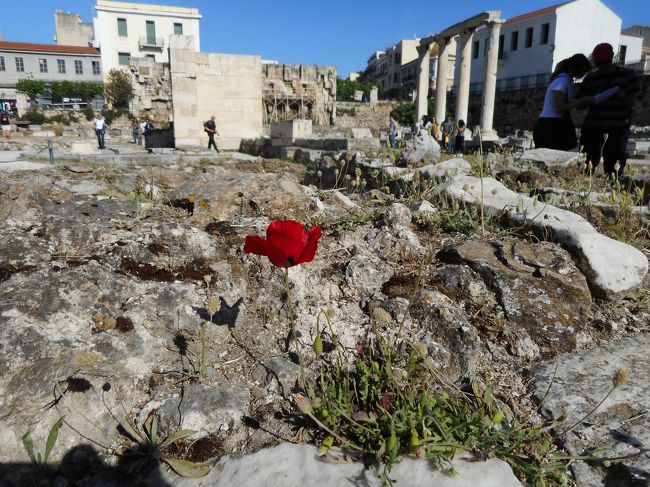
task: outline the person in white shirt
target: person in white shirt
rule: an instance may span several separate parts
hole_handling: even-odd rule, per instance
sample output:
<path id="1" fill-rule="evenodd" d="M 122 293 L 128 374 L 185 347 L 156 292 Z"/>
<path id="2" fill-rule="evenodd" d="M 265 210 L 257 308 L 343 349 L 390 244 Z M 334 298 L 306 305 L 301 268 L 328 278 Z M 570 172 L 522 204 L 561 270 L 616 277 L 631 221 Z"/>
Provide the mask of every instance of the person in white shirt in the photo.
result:
<path id="1" fill-rule="evenodd" d="M 578 106 L 586 106 L 592 101 L 592 97 L 574 99 L 574 78 L 582 78 L 591 68 L 591 64 L 585 55 L 577 54 L 559 62 L 551 76 L 546 92 L 542 111 L 534 128 L 533 137 L 536 148 L 546 148 L 569 151 L 575 148 L 578 143 L 573 123 L 570 114 L 571 109 Z"/>
<path id="2" fill-rule="evenodd" d="M 96 117 L 93 121 L 93 128 L 95 131 L 97 137 L 99 149 L 105 149 L 105 137 L 106 123 L 104 117 L 99 113 L 97 113 Z"/>

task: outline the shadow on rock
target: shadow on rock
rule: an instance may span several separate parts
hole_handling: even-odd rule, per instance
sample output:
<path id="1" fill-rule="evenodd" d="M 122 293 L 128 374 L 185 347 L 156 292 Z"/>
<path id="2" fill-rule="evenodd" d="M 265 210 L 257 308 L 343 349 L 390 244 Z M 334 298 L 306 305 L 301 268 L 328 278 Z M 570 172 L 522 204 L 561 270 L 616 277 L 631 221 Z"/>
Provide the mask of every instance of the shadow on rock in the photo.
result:
<path id="1" fill-rule="evenodd" d="M 243 302 L 243 297 L 237 300 L 234 305 L 230 306 L 228 304 L 223 297 L 220 297 L 220 309 L 214 315 L 210 315 L 209 311 L 205 308 L 201 308 L 193 307 L 194 310 L 203 320 L 208 321 L 220 326 L 225 325 L 232 329 L 235 325 L 240 311 L 240 307 Z"/>

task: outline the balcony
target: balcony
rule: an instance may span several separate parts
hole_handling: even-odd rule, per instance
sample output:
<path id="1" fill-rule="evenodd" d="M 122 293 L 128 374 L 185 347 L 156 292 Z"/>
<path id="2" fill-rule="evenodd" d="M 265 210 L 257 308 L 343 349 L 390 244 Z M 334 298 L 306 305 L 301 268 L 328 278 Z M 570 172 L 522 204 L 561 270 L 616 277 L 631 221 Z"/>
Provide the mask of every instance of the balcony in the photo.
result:
<path id="1" fill-rule="evenodd" d="M 139 42 L 139 48 L 147 48 L 152 49 L 150 48 L 162 50 L 164 47 L 164 38 L 144 37 L 140 37 Z"/>

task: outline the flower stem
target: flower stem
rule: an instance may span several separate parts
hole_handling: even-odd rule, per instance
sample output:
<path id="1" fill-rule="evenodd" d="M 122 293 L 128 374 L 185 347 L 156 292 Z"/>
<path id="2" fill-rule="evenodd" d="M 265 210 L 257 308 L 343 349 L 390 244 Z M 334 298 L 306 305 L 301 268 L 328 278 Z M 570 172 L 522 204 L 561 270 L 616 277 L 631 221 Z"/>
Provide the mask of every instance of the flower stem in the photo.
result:
<path id="1" fill-rule="evenodd" d="M 579 420 L 570 427 L 562 432 L 563 435 L 567 434 L 575 428 L 582 423 L 596 411 L 607 399 L 616 388 L 614 385 L 609 391 L 597 405 L 586 414 Z"/>
<path id="2" fill-rule="evenodd" d="M 286 352 L 288 352 L 290 348 L 290 340 L 293 341 L 300 369 L 300 387 L 304 388 L 304 371 L 302 359 L 299 348 L 296 331 L 293 301 L 291 295 L 289 281 L 289 268 L 285 267 L 285 289 L 288 302 L 290 323 L 291 327 L 290 333 L 291 337 L 287 342 Z"/>

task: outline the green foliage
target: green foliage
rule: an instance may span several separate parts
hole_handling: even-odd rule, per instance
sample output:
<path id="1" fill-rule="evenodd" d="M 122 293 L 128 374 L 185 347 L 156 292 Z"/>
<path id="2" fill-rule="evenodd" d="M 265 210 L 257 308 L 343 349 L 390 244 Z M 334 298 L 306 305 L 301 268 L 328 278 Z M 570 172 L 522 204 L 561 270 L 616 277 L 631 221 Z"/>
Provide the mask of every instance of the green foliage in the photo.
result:
<path id="1" fill-rule="evenodd" d="M 23 113 L 19 119 L 19 120 L 24 121 L 28 121 L 34 124 L 40 125 L 45 123 L 49 121 L 48 117 L 41 112 L 35 109 L 31 109 Z"/>
<path id="2" fill-rule="evenodd" d="M 353 117 L 356 116 L 356 107 L 344 108 L 337 107 L 337 116 L 349 116 Z"/>
<path id="3" fill-rule="evenodd" d="M 86 103 L 90 103 L 94 99 L 96 95 L 101 95 L 104 89 L 102 85 L 98 83 L 92 82 L 76 82 L 75 85 L 75 91 Z"/>
<path id="4" fill-rule="evenodd" d="M 363 91 L 367 99 L 372 88 L 376 86 L 381 91 L 381 85 L 377 83 L 360 83 L 353 81 L 337 78 L 337 94 L 336 99 L 339 101 L 354 101 L 354 92 L 358 90 Z"/>
<path id="5" fill-rule="evenodd" d="M 128 108 L 116 108 L 111 110 L 102 110 L 101 113 L 105 118 L 107 124 L 111 124 L 117 119 L 123 116 L 129 116 L 130 114 Z M 95 116 L 93 115 L 90 120 Z"/>
<path id="6" fill-rule="evenodd" d="M 61 101 L 65 97 L 69 97 L 75 94 L 75 83 L 66 80 L 64 81 L 53 81 L 51 84 L 51 92 L 53 99 L 57 101 Z"/>
<path id="7" fill-rule="evenodd" d="M 82 109 L 82 113 L 83 113 L 87 121 L 93 121 L 91 120 L 95 117 L 95 113 L 94 110 L 90 107 L 86 107 Z"/>
<path id="8" fill-rule="evenodd" d="M 16 91 L 24 94 L 28 96 L 31 101 L 35 101 L 38 95 L 43 94 L 45 91 L 46 86 L 44 81 L 40 80 L 28 79 L 20 79 L 16 84 Z"/>
<path id="9" fill-rule="evenodd" d="M 133 97 L 131 76 L 130 73 L 117 69 L 113 69 L 108 73 L 106 82 L 104 86 L 104 92 L 106 100 L 115 107 L 119 107 L 126 108 Z"/>
<path id="10" fill-rule="evenodd" d="M 336 444 L 367 458 L 374 458 L 385 466 L 382 475 L 384 485 L 391 485 L 390 471 L 403 455 L 427 459 L 438 469 L 445 467 L 459 452 L 469 452 L 481 458 L 499 458 L 509 463 L 524 485 L 539 486 L 565 482 L 570 461 L 566 455 L 557 455 L 550 431 L 554 423 L 533 425 L 506 421 L 490 387 L 482 391 L 474 382 L 470 392 L 460 390 L 441 375 L 428 357 L 427 347 L 422 344 L 412 345 L 403 340 L 393 344 L 376 332 L 374 337 L 358 348 L 359 354 L 351 367 L 344 366 L 340 355 L 332 362 L 322 357 L 319 378 L 306 386 L 307 398 L 297 395 L 296 402 L 301 411 L 322 438 L 320 453 L 326 456 L 330 446 Z"/>
<path id="11" fill-rule="evenodd" d="M 415 103 L 409 102 L 410 103 L 405 103 L 396 108 L 391 111 L 390 115 L 395 118 L 398 123 L 402 125 L 409 126 L 415 123 L 416 119 L 417 111 Z M 430 115 L 435 113 L 435 106 L 433 100 L 428 100 L 428 112 Z"/>
<path id="12" fill-rule="evenodd" d="M 31 437 L 31 433 L 29 430 L 22 438 L 22 442 L 25 449 L 33 464 L 39 467 L 45 466 L 54 447 L 58 438 L 58 433 L 64 422 L 65 418 L 63 415 L 53 425 L 50 430 L 47 438 L 43 455 L 39 452 L 35 454 L 34 450 L 33 441 Z"/>
<path id="13" fill-rule="evenodd" d="M 177 430 L 161 439 L 157 415 L 151 413 L 140 429 L 127 417 L 128 428 L 123 428 L 130 434 L 132 439 L 138 439 L 137 444 L 129 452 L 140 459 L 130 466 L 132 470 L 137 470 L 152 460 L 165 463 L 180 476 L 194 478 L 202 477 L 209 473 L 209 468 L 183 459 L 174 458 L 166 454 L 166 450 L 177 442 L 195 434 L 195 430 L 181 429 Z"/>

